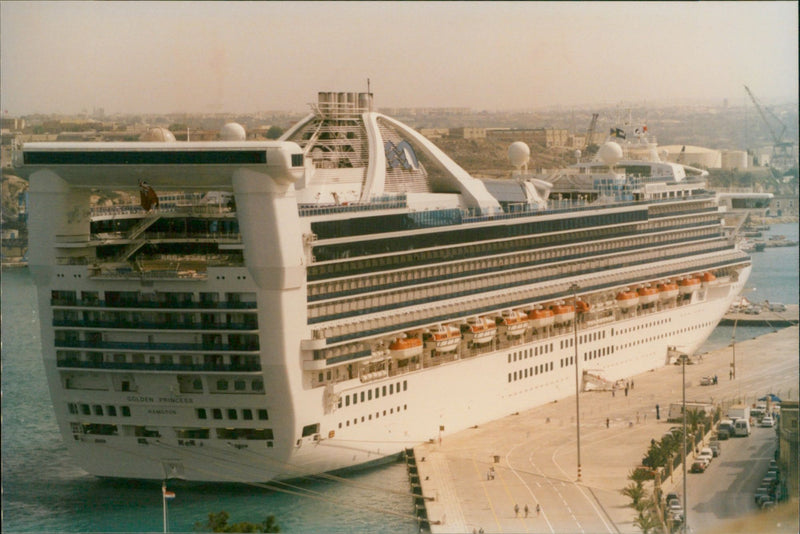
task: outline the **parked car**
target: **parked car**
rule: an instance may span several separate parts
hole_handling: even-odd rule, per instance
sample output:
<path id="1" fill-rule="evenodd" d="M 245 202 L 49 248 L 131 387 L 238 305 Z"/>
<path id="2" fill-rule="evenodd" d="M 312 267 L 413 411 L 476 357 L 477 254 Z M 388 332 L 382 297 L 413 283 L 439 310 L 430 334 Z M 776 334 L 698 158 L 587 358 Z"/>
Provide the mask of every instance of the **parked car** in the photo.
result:
<path id="1" fill-rule="evenodd" d="M 719 442 L 717 441 L 710 441 L 709 443 L 709 447 L 712 451 L 713 455 L 713 457 L 717 457 L 720 456 L 721 452 L 721 446 Z"/>
<path id="2" fill-rule="evenodd" d="M 696 460 L 703 460 L 710 464 L 713 458 L 713 450 L 707 447 L 704 447 L 701 451 L 696 458 Z"/>
<path id="3" fill-rule="evenodd" d="M 700 383 L 701 386 L 705 386 L 712 385 L 714 384 L 713 379 L 713 377 L 709 376 L 705 376 L 701 378 Z"/>
<path id="4" fill-rule="evenodd" d="M 693 463 L 691 467 L 690 472 L 695 473 L 703 473 L 706 469 L 707 465 L 708 464 L 703 461 L 699 460 L 694 462 Z"/>
<path id="5" fill-rule="evenodd" d="M 768 500 L 772 500 L 772 496 L 767 492 L 759 492 L 757 491 L 754 495 L 754 500 L 755 504 L 760 506 L 763 501 Z"/>
<path id="6" fill-rule="evenodd" d="M 759 424 L 760 427 L 770 427 L 770 428 L 774 426 L 774 421 L 771 416 L 767 415 L 762 418 L 760 423 Z"/>
<path id="7" fill-rule="evenodd" d="M 670 502 L 674 500 L 680 504 L 680 500 L 678 495 L 679 494 L 672 492 L 666 494 L 665 500 L 667 504 L 668 505 L 672 503 Z"/>

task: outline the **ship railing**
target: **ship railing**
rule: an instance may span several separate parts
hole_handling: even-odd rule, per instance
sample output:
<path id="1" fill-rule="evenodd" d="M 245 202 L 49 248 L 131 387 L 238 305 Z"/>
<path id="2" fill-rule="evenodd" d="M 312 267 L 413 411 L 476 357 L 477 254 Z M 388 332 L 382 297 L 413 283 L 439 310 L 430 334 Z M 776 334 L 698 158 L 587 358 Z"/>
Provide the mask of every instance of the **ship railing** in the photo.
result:
<path id="1" fill-rule="evenodd" d="M 111 329 L 165 330 L 213 331 L 258 332 L 257 324 L 244 322 L 230 323 L 210 323 L 194 322 L 190 323 L 137 321 L 133 320 L 84 320 L 54 319 L 51 324 L 56 327 L 96 328 Z"/>
<path id="2" fill-rule="evenodd" d="M 56 339 L 54 345 L 58 348 L 77 348 L 101 350 L 103 349 L 116 350 L 147 351 L 167 351 L 196 352 L 245 353 L 252 353 L 260 351 L 258 343 L 243 343 L 239 344 L 221 343 L 165 343 L 131 342 L 93 341 L 86 341 L 71 339 Z"/>
<path id="3" fill-rule="evenodd" d="M 249 364 L 186 364 L 164 363 L 142 363 L 120 362 L 99 362 L 83 361 L 75 359 L 59 359 L 56 367 L 63 368 L 130 370 L 161 371 L 212 372 L 235 372 L 244 373 L 259 372 L 262 370 L 260 362 Z"/>

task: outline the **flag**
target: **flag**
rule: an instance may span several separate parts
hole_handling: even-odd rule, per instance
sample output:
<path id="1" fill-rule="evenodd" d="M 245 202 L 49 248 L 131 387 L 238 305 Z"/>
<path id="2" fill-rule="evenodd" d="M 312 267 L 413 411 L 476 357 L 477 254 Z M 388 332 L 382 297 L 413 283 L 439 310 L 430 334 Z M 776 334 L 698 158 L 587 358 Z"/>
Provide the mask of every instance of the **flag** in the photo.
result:
<path id="1" fill-rule="evenodd" d="M 167 499 L 173 499 L 177 496 L 176 495 L 174 492 L 166 490 L 166 488 L 162 488 L 164 498 Z"/>
<path id="2" fill-rule="evenodd" d="M 611 128 L 610 133 L 610 135 L 614 136 L 621 139 L 625 139 L 626 137 L 625 131 L 619 128 Z"/>

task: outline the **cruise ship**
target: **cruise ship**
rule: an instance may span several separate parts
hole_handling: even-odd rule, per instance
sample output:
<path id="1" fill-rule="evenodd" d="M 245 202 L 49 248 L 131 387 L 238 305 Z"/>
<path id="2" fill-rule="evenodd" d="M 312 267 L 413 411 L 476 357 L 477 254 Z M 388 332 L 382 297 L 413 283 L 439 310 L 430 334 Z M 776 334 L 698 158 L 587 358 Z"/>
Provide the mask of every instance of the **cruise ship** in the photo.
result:
<path id="1" fill-rule="evenodd" d="M 58 425 L 69 453 L 85 471 L 103 477 L 239 482 L 287 479 L 385 460 L 408 447 L 575 394 L 577 374 L 581 390 L 600 380 L 611 382 L 665 365 L 678 353 L 691 354 L 707 338 L 747 280 L 752 264 L 724 224 L 725 212 L 699 175 L 644 176 L 617 167 L 619 152 L 608 143 L 602 149 L 603 165 L 583 169 L 565 180 L 527 173 L 525 147 L 515 143 L 509 153 L 515 169 L 506 180 L 474 178 L 416 130 L 374 110 L 371 93 L 321 93 L 308 115 L 276 141 L 248 141 L 241 125 L 226 124 L 218 142 L 178 142 L 165 130 L 152 141 L 113 143 L 28 143 L 14 155 L 19 174 L 29 178 L 29 267 L 37 288 L 43 360 Z M 132 202 L 111 205 L 96 201 L 103 191 L 128 191 Z"/>

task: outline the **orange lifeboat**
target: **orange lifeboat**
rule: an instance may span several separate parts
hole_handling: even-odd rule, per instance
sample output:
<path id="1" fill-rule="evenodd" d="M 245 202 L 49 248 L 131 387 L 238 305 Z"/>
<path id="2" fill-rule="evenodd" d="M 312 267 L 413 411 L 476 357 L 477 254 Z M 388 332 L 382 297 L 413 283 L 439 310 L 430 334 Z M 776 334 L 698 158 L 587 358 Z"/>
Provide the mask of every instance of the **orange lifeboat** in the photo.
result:
<path id="1" fill-rule="evenodd" d="M 574 319 L 575 315 L 575 307 L 571 305 L 561 304 L 551 306 L 551 310 L 553 311 L 555 323 L 563 323 L 568 322 Z"/>
<path id="2" fill-rule="evenodd" d="M 554 323 L 554 312 L 548 309 L 540 309 L 531 310 L 528 314 L 528 320 L 530 325 L 535 328 L 541 328 L 549 326 Z"/>
<path id="3" fill-rule="evenodd" d="M 505 333 L 506 337 L 515 337 L 523 334 L 528 327 L 528 316 L 523 312 L 515 310 L 505 310 L 501 316 L 496 318 L 496 323 L 501 333 Z"/>
<path id="4" fill-rule="evenodd" d="M 457 327 L 450 325 L 439 325 L 438 327 L 429 330 L 423 333 L 424 346 L 430 349 L 434 349 L 438 352 L 447 352 L 455 350 L 461 341 L 461 333 Z"/>
<path id="5" fill-rule="evenodd" d="M 637 306 L 639 302 L 639 296 L 637 292 L 633 291 L 623 291 L 617 294 L 616 301 L 619 307 L 623 309 L 628 309 Z"/>
<path id="6" fill-rule="evenodd" d="M 421 354 L 423 349 L 423 343 L 419 338 L 413 337 L 399 337 L 389 345 L 389 353 L 392 357 L 399 358 L 407 358 Z"/>
<path id="7" fill-rule="evenodd" d="M 462 331 L 466 339 L 474 344 L 483 344 L 492 340 L 497 332 L 497 328 L 495 323 L 483 317 L 469 318 L 466 324 L 462 325 Z"/>
<path id="8" fill-rule="evenodd" d="M 701 277 L 703 287 L 704 286 L 714 285 L 718 282 L 716 276 L 711 272 L 704 272 Z"/>
<path id="9" fill-rule="evenodd" d="M 700 288 L 701 282 L 699 278 L 692 277 L 683 279 L 678 282 L 679 288 L 679 292 L 683 295 L 690 294 L 696 291 Z"/>
<path id="10" fill-rule="evenodd" d="M 659 292 L 659 297 L 663 300 L 668 300 L 673 299 L 677 297 L 679 293 L 679 288 L 677 284 L 669 282 L 665 282 L 667 283 L 658 284 L 657 288 Z"/>
<path id="11" fill-rule="evenodd" d="M 591 308 L 590 304 L 586 302 L 581 300 L 577 300 L 575 304 L 575 308 L 578 313 L 587 313 L 590 309 Z"/>
<path id="12" fill-rule="evenodd" d="M 637 293 L 639 297 L 639 302 L 642 304 L 648 304 L 657 301 L 659 298 L 659 293 L 658 289 L 650 287 L 642 287 L 637 289 Z"/>

